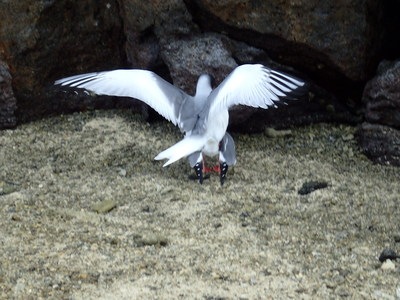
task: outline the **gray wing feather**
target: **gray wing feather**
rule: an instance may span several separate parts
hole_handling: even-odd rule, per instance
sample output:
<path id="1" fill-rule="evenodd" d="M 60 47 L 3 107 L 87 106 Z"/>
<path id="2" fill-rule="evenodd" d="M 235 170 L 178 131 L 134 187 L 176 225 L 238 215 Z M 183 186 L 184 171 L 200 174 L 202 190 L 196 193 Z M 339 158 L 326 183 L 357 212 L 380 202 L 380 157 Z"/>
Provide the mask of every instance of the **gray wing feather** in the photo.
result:
<path id="1" fill-rule="evenodd" d="M 237 164 L 236 163 L 236 157 L 235 144 L 233 139 L 230 134 L 226 132 L 221 142 L 220 150 L 226 161 L 226 162 L 229 166 Z"/>

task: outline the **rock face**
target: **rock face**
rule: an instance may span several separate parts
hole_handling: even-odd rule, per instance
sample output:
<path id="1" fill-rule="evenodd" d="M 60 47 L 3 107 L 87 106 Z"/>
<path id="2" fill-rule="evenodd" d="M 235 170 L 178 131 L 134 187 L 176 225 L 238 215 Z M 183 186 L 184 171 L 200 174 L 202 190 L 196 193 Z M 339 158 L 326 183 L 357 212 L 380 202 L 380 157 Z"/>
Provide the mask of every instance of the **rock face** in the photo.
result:
<path id="1" fill-rule="evenodd" d="M 16 123 L 16 119 L 14 113 L 16 109 L 16 100 L 14 96 L 11 84 L 12 79 L 7 65 L 6 63 L 0 60 L 0 129 L 15 127 Z"/>
<path id="2" fill-rule="evenodd" d="M 365 118 L 366 122 L 362 124 L 359 131 L 360 139 L 360 145 L 367 156 L 379 163 L 400 166 L 400 60 L 393 62 L 382 62 L 378 69 L 378 74 L 366 84 L 362 100 L 365 104 L 366 108 Z"/>
<path id="3" fill-rule="evenodd" d="M 268 41 L 266 35 L 259 35 L 257 39 L 250 39 L 249 31 L 240 24 L 233 30 L 225 31 L 226 25 L 220 22 L 213 21 L 215 17 L 208 15 L 204 16 L 205 7 L 198 8 L 199 3 L 178 0 L 162 1 L 154 1 L 145 4 L 136 0 L 121 1 L 121 12 L 123 19 L 128 20 L 124 24 L 127 37 L 127 52 L 128 60 L 133 67 L 157 70 L 159 74 L 168 73 L 173 83 L 190 94 L 194 93 L 197 78 L 202 73 L 209 73 L 213 75 L 218 85 L 238 64 L 257 62 L 263 63 L 287 72 L 296 74 L 304 79 L 304 75 L 291 68 L 272 61 L 268 54 L 275 49 L 266 42 L 262 44 L 256 42 L 264 39 Z M 350 112 L 343 100 L 312 83 L 310 95 L 305 95 L 302 103 L 282 107 L 278 110 L 258 110 L 246 107 L 242 107 L 232 111 L 230 121 L 231 129 L 243 131 L 261 131 L 266 126 L 285 127 L 291 124 L 301 124 L 320 121 L 345 120 L 352 123 L 357 117 Z M 292 56 L 292 61 L 285 61 L 300 66 L 304 60 L 304 56 L 284 51 L 281 56 Z M 292 51 L 304 47 L 291 41 L 282 39 L 281 44 L 282 49 L 290 49 L 289 45 L 297 46 Z M 342 75 L 335 78 L 340 81 L 340 87 L 345 86 Z M 233 10 L 236 6 L 231 0 L 229 4 Z M 258 14 L 260 20 L 264 18 L 264 14 Z M 237 14 L 243 13 L 242 9 L 238 9 Z M 234 32 L 241 32 L 241 36 L 237 36 Z M 251 46 L 253 43 L 261 48 Z M 237 40 L 243 40 L 248 43 L 241 42 Z"/>
<path id="4" fill-rule="evenodd" d="M 0 6 L 0 16 L 2 24 L 0 28 L 0 53 L 3 59 L 8 63 L 13 80 L 13 87 L 18 103 L 17 115 L 20 121 L 28 120 L 42 116 L 54 111 L 63 111 L 64 109 L 52 103 L 52 93 L 48 87 L 54 79 L 79 72 L 93 71 L 101 69 L 114 68 L 123 64 L 121 47 L 123 39 L 117 1 L 113 0 L 107 1 L 84 0 L 75 5 L 73 1 L 63 0 L 40 0 L 36 1 L 20 0 L 18 1 L 1 1 Z"/>
<path id="5" fill-rule="evenodd" d="M 365 81 L 372 76 L 378 61 L 382 58 L 399 53 L 400 45 L 397 29 L 400 22 L 395 12 L 400 3 L 393 1 L 365 0 L 333 1 L 302 0 L 294 1 L 273 0 L 269 1 L 248 0 L 244 1 L 234 0 L 213 1 L 209 0 L 156 0 L 150 1 L 128 0 L 81 0 L 78 5 L 71 0 L 0 1 L 0 58 L 8 64 L 18 109 L 14 115 L 15 108 L 7 110 L 8 118 L 22 122 L 54 113 L 67 112 L 85 109 L 89 107 L 110 107 L 121 106 L 138 108 L 137 102 L 99 97 L 95 98 L 82 94 L 64 93 L 51 87 L 55 79 L 75 74 L 123 67 L 151 69 L 189 93 L 193 93 L 197 77 L 206 71 L 214 76 L 217 84 L 237 65 L 247 63 L 262 63 L 303 78 L 309 82 L 310 90 L 303 100 L 292 103 L 277 110 L 258 110 L 251 108 L 239 108 L 232 111 L 230 128 L 245 131 L 261 131 L 265 126 L 284 127 L 290 124 L 303 124 L 322 121 L 360 122 L 361 96 Z M 385 117 L 383 111 L 378 118 Z M 384 126 L 395 126 L 389 122 Z"/>
<path id="6" fill-rule="evenodd" d="M 376 59 L 380 33 L 377 29 L 379 14 L 370 14 L 370 11 L 378 12 L 382 10 L 380 1 L 372 0 L 332 1 L 303 0 L 295 1 L 285 1 L 281 0 L 263 1 L 252 0 L 244 1 L 229 0 L 223 1 L 203 0 L 185 1 L 192 8 L 191 12 L 197 11 L 196 15 L 202 27 L 209 29 L 225 30 L 234 37 L 269 51 L 274 57 L 282 56 L 283 62 L 311 70 L 323 74 L 329 69 L 332 73 L 336 69 L 344 76 L 354 81 L 360 81 L 365 80 L 372 70 L 371 59 Z"/>

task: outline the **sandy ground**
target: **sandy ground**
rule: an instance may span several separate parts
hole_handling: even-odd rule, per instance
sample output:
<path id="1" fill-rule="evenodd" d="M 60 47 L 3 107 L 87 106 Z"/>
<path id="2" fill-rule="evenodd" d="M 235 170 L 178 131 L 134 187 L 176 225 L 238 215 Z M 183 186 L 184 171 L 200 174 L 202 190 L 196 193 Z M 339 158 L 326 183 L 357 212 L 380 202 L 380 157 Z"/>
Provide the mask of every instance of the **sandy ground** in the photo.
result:
<path id="1" fill-rule="evenodd" d="M 103 111 L 55 117 L 0 132 L 0 298 L 5 299 L 338 299 L 400 299 L 400 273 L 398 263 L 382 265 L 377 258 L 384 248 L 400 249 L 400 169 L 375 165 L 359 153 L 354 136 L 356 129 L 351 127 L 321 124 L 292 130 L 292 134 L 271 138 L 265 134 L 247 135 L 233 134 L 238 149 L 238 162 L 234 170 L 230 170 L 225 185 L 221 188 L 218 176 L 214 175 L 202 185 L 187 179 L 191 171 L 185 159 L 166 168 L 152 158 L 180 139 L 179 130 L 161 121 L 150 125 L 126 111 Z M 329 186 L 306 195 L 297 194 L 303 184 L 310 181 L 326 182 Z M 107 213 L 97 213 L 93 207 L 101 201 L 112 201 L 116 207 Z"/>

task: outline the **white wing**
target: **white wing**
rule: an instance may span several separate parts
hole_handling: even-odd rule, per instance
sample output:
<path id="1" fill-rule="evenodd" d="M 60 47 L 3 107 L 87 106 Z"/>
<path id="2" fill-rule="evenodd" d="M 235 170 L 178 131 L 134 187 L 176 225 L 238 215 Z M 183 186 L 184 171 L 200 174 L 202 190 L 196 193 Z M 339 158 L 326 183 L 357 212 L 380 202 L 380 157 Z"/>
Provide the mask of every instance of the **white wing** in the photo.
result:
<path id="1" fill-rule="evenodd" d="M 273 102 L 280 102 L 282 98 L 289 97 L 291 93 L 302 87 L 305 83 L 288 75 L 275 71 L 260 64 L 248 64 L 237 67 L 216 89 L 212 91 L 209 97 L 209 116 L 224 109 L 228 109 L 235 105 L 245 105 L 254 107 L 267 108 L 270 106 L 276 106 Z"/>
<path id="2" fill-rule="evenodd" d="M 191 97 L 182 91 L 166 81 L 151 71 L 143 70 L 114 70 L 103 72 L 91 73 L 73 76 L 65 78 L 55 81 L 55 84 L 85 89 L 93 92 L 99 95 L 104 95 L 130 97 L 141 100 L 147 104 L 168 120 L 177 126 L 178 120 L 179 108 L 185 100 Z"/>

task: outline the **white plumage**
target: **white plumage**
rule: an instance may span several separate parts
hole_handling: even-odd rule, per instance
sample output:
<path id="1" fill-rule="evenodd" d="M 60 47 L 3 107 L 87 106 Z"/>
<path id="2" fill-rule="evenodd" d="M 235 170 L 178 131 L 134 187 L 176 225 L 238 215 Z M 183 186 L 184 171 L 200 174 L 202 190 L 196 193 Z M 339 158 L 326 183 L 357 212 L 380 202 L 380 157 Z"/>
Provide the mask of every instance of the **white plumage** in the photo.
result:
<path id="1" fill-rule="evenodd" d="M 226 131 L 229 119 L 228 109 L 235 105 L 244 105 L 266 109 L 270 106 L 276 106 L 275 103 L 288 96 L 294 91 L 304 86 L 304 82 L 293 77 L 271 69 L 259 64 L 246 64 L 236 68 L 230 74 L 214 91 L 211 85 L 211 77 L 207 75 L 201 75 L 198 81 L 195 96 L 191 96 L 166 81 L 151 71 L 143 70 L 117 70 L 79 75 L 57 80 L 54 84 L 84 89 L 100 95 L 106 95 L 130 97 L 143 101 L 172 123 L 178 126 L 185 135 L 184 139 L 156 156 L 156 160 L 167 159 L 166 166 L 188 155 L 192 167 L 197 163 L 202 162 L 202 153 L 208 156 L 215 156 L 220 152 L 220 159 L 231 158 L 226 160 L 227 165 L 236 164 L 235 147 L 232 139 Z M 220 143 L 224 138 L 224 150 Z"/>

